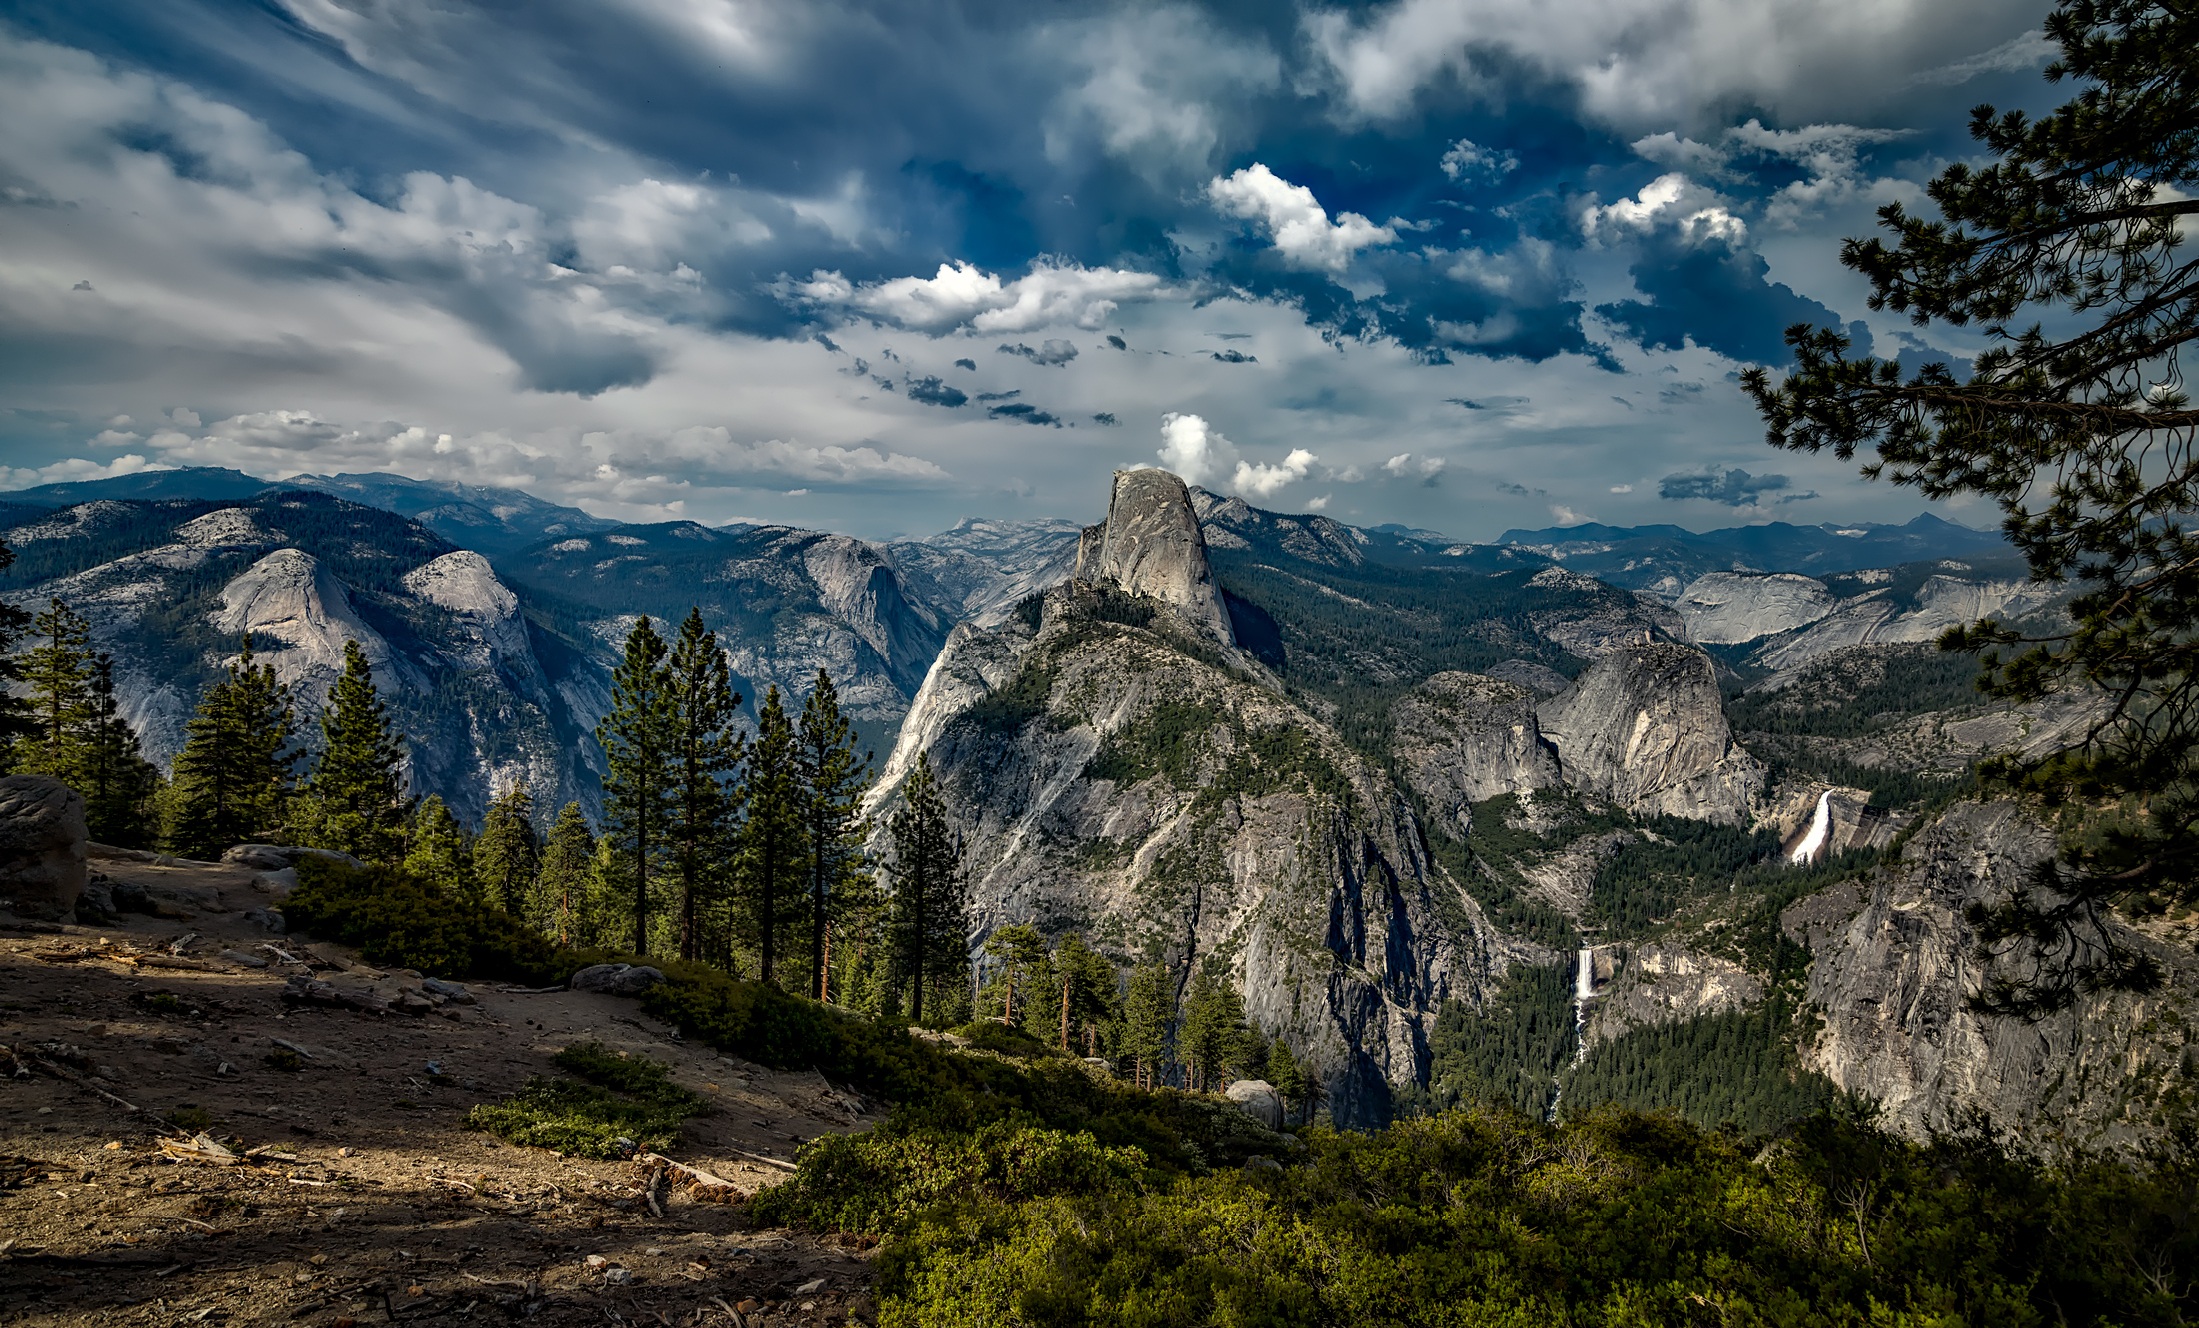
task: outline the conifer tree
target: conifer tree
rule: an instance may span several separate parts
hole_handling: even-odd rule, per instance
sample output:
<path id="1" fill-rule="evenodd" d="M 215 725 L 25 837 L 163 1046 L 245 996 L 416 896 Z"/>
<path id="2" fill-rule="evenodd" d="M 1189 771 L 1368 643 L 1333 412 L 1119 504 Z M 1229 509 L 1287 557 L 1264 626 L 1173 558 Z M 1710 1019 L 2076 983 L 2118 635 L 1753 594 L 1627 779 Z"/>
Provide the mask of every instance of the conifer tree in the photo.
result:
<path id="1" fill-rule="evenodd" d="M 1120 1052 L 1131 1059 L 1134 1082 L 1143 1088 L 1157 1085 L 1159 1070 L 1167 1053 L 1169 1032 L 1175 1013 L 1174 989 L 1166 967 L 1151 959 L 1132 971 L 1124 1001 Z"/>
<path id="2" fill-rule="evenodd" d="M 1028 923 L 999 927 L 987 937 L 982 950 L 993 962 L 992 978 L 986 985 L 987 1013 L 989 1017 L 997 1005 L 999 1020 L 1006 1025 L 1030 1028 L 1035 1023 L 1034 1034 L 1042 1036 L 1047 1030 L 1050 996 L 1054 990 L 1051 956 L 1042 933 Z"/>
<path id="3" fill-rule="evenodd" d="M 208 690 L 187 727 L 186 745 L 174 762 L 174 820 L 167 833 L 173 850 L 188 857 L 213 858 L 234 844 L 281 835 L 291 789 L 296 719 L 290 688 L 278 681 L 271 665 L 255 663 L 248 635 L 238 657 Z"/>
<path id="4" fill-rule="evenodd" d="M 15 740 L 29 736 L 33 729 L 27 703 L 15 693 L 14 686 L 22 680 L 22 662 L 15 647 L 31 624 L 31 615 L 13 605 L 0 600 L 0 766 L 13 756 Z M 4 541 L 0 541 L 0 572 L 5 572 L 14 563 L 15 553 Z"/>
<path id="5" fill-rule="evenodd" d="M 1178 1049 L 1192 1077 L 1192 1087 L 1208 1092 L 1222 1085 L 1227 1069 L 1243 1055 L 1250 1032 L 1241 998 L 1224 967 L 1210 955 L 1199 967 L 1186 994 Z"/>
<path id="6" fill-rule="evenodd" d="M 609 767 L 604 781 L 606 837 L 627 859 L 624 869 L 631 892 L 631 946 L 637 955 L 649 953 L 653 880 L 658 859 L 665 850 L 666 830 L 675 778 L 673 768 L 676 722 L 665 663 L 667 647 L 645 615 L 629 633 L 620 663 L 613 673 L 611 709 L 596 730 Z"/>
<path id="7" fill-rule="evenodd" d="M 542 851 L 533 822 L 533 803 L 525 782 L 516 780 L 490 802 L 475 849 L 475 874 L 488 900 L 517 917 L 530 916 L 536 878 L 541 868 Z"/>
<path id="8" fill-rule="evenodd" d="M 1082 1046 L 1086 1055 L 1097 1055 L 1099 1032 L 1114 1018 L 1117 1001 L 1117 974 L 1114 964 L 1087 944 L 1081 935 L 1073 932 L 1063 936 L 1052 956 L 1053 979 L 1058 993 L 1056 1043 L 1065 1052 Z"/>
<path id="9" fill-rule="evenodd" d="M 731 687 L 729 668 L 714 632 L 706 629 L 698 609 L 691 608 L 671 651 L 668 675 L 669 703 L 673 726 L 668 832 L 678 883 L 678 946 L 681 959 L 696 960 L 705 948 L 705 922 L 718 914 L 726 877 L 724 864 L 733 835 L 739 788 L 728 781 L 744 758 L 744 741 L 732 727 L 743 697 Z M 716 940 L 725 929 L 713 926 L 711 945 L 721 963 L 730 957 L 730 945 Z"/>
<path id="10" fill-rule="evenodd" d="M 760 980 L 775 983 L 781 939 L 800 923 L 804 836 L 794 727 L 785 711 L 776 686 L 770 686 L 758 711 L 758 735 L 749 748 L 741 798 L 747 812 L 739 833 L 740 875 L 758 949 Z"/>
<path id="11" fill-rule="evenodd" d="M 536 925 L 563 945 L 581 944 L 595 876 L 596 840 L 577 802 L 568 802 L 555 820 L 543 846 L 539 871 L 534 875 L 529 915 Z"/>
<path id="12" fill-rule="evenodd" d="M 1270 1049 L 1267 1070 L 1268 1080 L 1285 1106 L 1286 1122 L 1296 1120 L 1299 1106 L 1306 1095 L 1306 1076 L 1285 1042 L 1279 1037 Z"/>
<path id="13" fill-rule="evenodd" d="M 479 899 L 479 887 L 472 871 L 472 845 L 470 837 L 439 795 L 429 795 L 419 803 L 412 818 L 403 865 L 406 870 L 423 877 L 462 898 Z"/>
<path id="14" fill-rule="evenodd" d="M 393 730 L 373 681 L 371 664 L 357 640 L 346 640 L 343 670 L 331 690 L 320 720 L 324 742 L 322 753 L 306 786 L 301 828 L 308 843 L 374 862 L 394 862 L 404 851 L 408 808 L 402 771 L 405 757 L 405 737 Z"/>
<path id="15" fill-rule="evenodd" d="M 92 657 L 88 622 L 56 596 L 34 620 L 34 634 L 44 642 L 24 653 L 22 673 L 30 688 L 35 732 L 27 738 L 17 763 L 18 768 L 78 785 L 82 741 L 88 728 L 91 703 Z"/>
<path id="16" fill-rule="evenodd" d="M 951 825 L 926 753 L 919 755 L 916 767 L 902 787 L 904 804 L 888 822 L 894 873 L 890 931 L 898 983 L 911 991 L 911 1020 L 922 1024 L 927 990 L 950 983 L 960 987 L 968 977 L 968 895 L 959 840 Z"/>
<path id="17" fill-rule="evenodd" d="M 87 724 L 78 762 L 79 788 L 85 799 L 89 837 L 98 842 L 132 848 L 148 847 L 153 837 L 153 808 L 160 781 L 158 769 L 142 757 L 137 732 L 120 713 L 114 687 L 112 657 L 102 652 L 93 661 Z"/>
<path id="18" fill-rule="evenodd" d="M 803 711 L 796 736 L 795 754 L 807 871 L 811 969 L 818 1000 L 831 1001 L 828 941 L 834 920 L 866 905 L 870 877 L 862 854 L 866 825 L 859 806 L 868 781 L 869 752 L 857 756 L 854 731 L 838 708 L 836 688 L 822 667 Z"/>

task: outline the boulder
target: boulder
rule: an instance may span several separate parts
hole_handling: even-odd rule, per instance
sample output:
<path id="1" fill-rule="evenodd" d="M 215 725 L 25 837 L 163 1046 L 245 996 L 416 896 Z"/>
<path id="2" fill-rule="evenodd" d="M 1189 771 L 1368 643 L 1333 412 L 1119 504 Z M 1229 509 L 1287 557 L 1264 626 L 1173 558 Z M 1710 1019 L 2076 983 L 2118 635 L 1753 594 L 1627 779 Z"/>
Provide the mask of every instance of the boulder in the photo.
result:
<path id="1" fill-rule="evenodd" d="M 1262 1080 L 1239 1080 L 1230 1084 L 1225 1091 L 1225 1096 L 1248 1116 L 1270 1130 L 1281 1131 L 1284 1119 L 1284 1110 L 1281 1097 L 1272 1085 Z"/>
<path id="2" fill-rule="evenodd" d="M 589 991 L 622 996 L 638 996 L 649 988 L 666 980 L 663 974 L 653 967 L 631 965 L 623 963 L 611 963 L 591 966 L 580 970 L 571 977 L 569 987 L 576 991 Z"/>
<path id="3" fill-rule="evenodd" d="M 58 780 L 36 775 L 17 775 L 0 779 L 0 900 L 7 900 L 19 916 L 53 919 L 71 918 L 89 880 L 85 810 L 82 796 Z"/>
<path id="4" fill-rule="evenodd" d="M 281 873 L 293 868 L 301 859 L 312 858 L 333 862 L 356 869 L 366 865 L 351 855 L 331 850 L 297 846 L 262 844 L 239 844 L 225 851 L 221 858 L 222 863 L 267 873 Z M 296 879 L 293 875 L 290 880 L 293 885 Z"/>

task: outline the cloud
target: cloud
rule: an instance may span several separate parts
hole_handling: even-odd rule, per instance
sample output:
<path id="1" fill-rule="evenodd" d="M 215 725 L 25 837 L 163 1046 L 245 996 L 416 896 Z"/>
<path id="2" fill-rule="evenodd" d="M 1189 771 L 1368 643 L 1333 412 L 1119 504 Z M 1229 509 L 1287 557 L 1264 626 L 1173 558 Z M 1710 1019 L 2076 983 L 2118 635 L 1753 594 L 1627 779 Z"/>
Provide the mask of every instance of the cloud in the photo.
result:
<path id="1" fill-rule="evenodd" d="M 990 418 L 1015 423 L 1060 427 L 1062 422 L 1056 415 L 1025 402 L 1013 402 L 1008 404 L 992 406 L 988 412 Z"/>
<path id="2" fill-rule="evenodd" d="M 1048 339 L 1038 349 L 1022 343 L 1011 345 L 1003 344 L 995 348 L 1001 353 L 1016 355 L 1043 366 L 1058 367 L 1066 365 L 1077 357 L 1078 351 L 1074 344 L 1064 339 Z"/>
<path id="3" fill-rule="evenodd" d="M 1499 178 L 1518 169 L 1519 159 L 1513 152 L 1487 148 L 1476 144 L 1470 139 L 1461 138 L 1452 143 L 1441 158 L 1440 165 L 1446 176 L 1454 181 L 1475 177 Z"/>
<path id="4" fill-rule="evenodd" d="M 152 461 L 142 454 L 128 453 L 102 463 L 82 457 L 70 458 L 34 468 L 0 467 L 0 490 L 22 489 L 52 483 L 103 479 L 154 471 L 171 470 L 173 466 Z M 125 435 L 134 440 L 136 435 Z"/>
<path id="5" fill-rule="evenodd" d="M 906 393 L 910 399 L 921 403 L 951 408 L 960 407 L 968 402 L 970 396 L 960 389 L 946 384 L 936 375 L 919 378 L 911 377 L 906 384 Z"/>
<path id="6" fill-rule="evenodd" d="M 806 282 L 781 282 L 777 287 L 783 298 L 830 313 L 866 316 L 903 328 L 939 334 L 965 326 L 979 333 L 1016 333 L 1065 324 L 1096 331 L 1125 302 L 1154 299 L 1165 291 L 1161 278 L 1148 273 L 1040 259 L 1027 275 L 1009 283 L 966 262 L 942 263 L 932 278 L 900 277 L 872 284 L 856 284 L 837 271 L 818 270 Z"/>
<path id="7" fill-rule="evenodd" d="M 1913 85 L 1956 86 L 1988 73 L 2014 72 L 2037 67 L 2060 54 L 2060 45 L 2035 29 L 2017 35 L 1981 53 L 1919 72 L 1910 80 Z"/>
<path id="8" fill-rule="evenodd" d="M 1309 188 L 1283 180 L 1260 162 L 1225 177 L 1217 176 L 1208 183 L 1207 196 L 1217 210 L 1228 216 L 1257 221 L 1269 234 L 1274 249 L 1289 267 L 1341 275 L 1362 249 L 1394 243 L 1397 233 L 1391 226 L 1378 226 L 1356 212 L 1342 212 L 1334 223 Z"/>
<path id="9" fill-rule="evenodd" d="M 1659 481 L 1659 497 L 1669 501 L 1703 500 L 1735 508 L 1758 506 L 1765 497 L 1789 489 L 1789 477 L 1777 474 L 1753 475 L 1739 467 L 1721 471 L 1714 469 L 1699 472 L 1670 474 Z"/>
<path id="10" fill-rule="evenodd" d="M 1319 458 L 1305 448 L 1293 448 L 1280 464 L 1252 463 L 1242 458 L 1238 448 L 1197 414 L 1169 413 L 1162 416 L 1160 458 L 1163 466 L 1193 484 L 1215 485 L 1252 498 L 1269 499 L 1290 484 L 1306 478 Z"/>
<path id="11" fill-rule="evenodd" d="M 1662 228 L 1673 228 L 1689 243 L 1744 240 L 1747 225 L 1720 202 L 1714 202 L 1683 173 L 1673 172 L 1661 176 L 1642 188 L 1638 195 L 1598 207 L 1592 200 L 1581 212 L 1581 232 L 1593 244 L 1620 234 L 1643 235 Z"/>
<path id="12" fill-rule="evenodd" d="M 958 358 L 953 362 L 954 366 L 960 368 L 971 371 L 976 370 L 977 366 L 974 360 L 969 358 Z"/>
<path id="13" fill-rule="evenodd" d="M 1237 464 L 1232 479 L 1232 487 L 1240 494 L 1261 499 L 1271 498 L 1283 488 L 1306 477 L 1317 459 L 1309 450 L 1294 448 L 1280 465 L 1253 464 L 1240 460 Z"/>
<path id="14" fill-rule="evenodd" d="M 1229 364 L 1238 364 L 1257 363 L 1257 357 L 1232 348 L 1210 352 L 1211 358 L 1216 361 Z"/>
<path id="15" fill-rule="evenodd" d="M 1910 131 L 1830 123 L 1813 124 L 1790 130 L 1770 129 L 1755 117 L 1729 128 L 1710 142 L 1698 142 L 1669 131 L 1637 139 L 1631 146 L 1638 154 L 1657 163 L 1734 182 L 1750 182 L 1762 175 L 1789 176 L 1799 167 L 1805 178 L 1785 182 L 1763 205 L 1766 220 L 1789 231 L 1862 193 L 1877 191 L 1881 201 L 1914 189 L 1903 182 L 1867 182 L 1861 160 L 1864 150 L 1910 137 Z"/>

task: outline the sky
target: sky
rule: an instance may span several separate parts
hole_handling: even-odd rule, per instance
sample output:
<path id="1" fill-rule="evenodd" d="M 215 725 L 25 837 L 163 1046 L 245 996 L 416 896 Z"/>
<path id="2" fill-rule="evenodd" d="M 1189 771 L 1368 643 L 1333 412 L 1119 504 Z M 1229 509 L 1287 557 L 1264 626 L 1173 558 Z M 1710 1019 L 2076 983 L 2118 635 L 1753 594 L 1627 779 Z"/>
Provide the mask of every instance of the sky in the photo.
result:
<path id="1" fill-rule="evenodd" d="M 1927 506 L 1834 460 L 1772 451 L 1736 375 L 1785 360 L 1781 330 L 1800 321 L 1847 328 L 1862 348 L 1962 367 L 1976 334 L 1872 313 L 1838 246 L 1975 148 L 1964 131 L 1972 105 L 2047 108 L 2070 94 L 2044 81 L 2043 5 L 1994 0 L 1389 0 L 1371 5 L 779 0 L 0 0 L 0 488 L 182 465 L 226 465 L 266 477 L 369 470 L 517 487 L 622 520 L 776 521 L 879 538 L 932 533 L 961 517 L 1097 519 L 1114 468 L 1158 464 L 1265 508 L 1438 529 L 1470 540 L 1545 525 L 1905 520 Z M 1989 509 L 1938 508 L 1949 518 L 1991 526 Z"/>

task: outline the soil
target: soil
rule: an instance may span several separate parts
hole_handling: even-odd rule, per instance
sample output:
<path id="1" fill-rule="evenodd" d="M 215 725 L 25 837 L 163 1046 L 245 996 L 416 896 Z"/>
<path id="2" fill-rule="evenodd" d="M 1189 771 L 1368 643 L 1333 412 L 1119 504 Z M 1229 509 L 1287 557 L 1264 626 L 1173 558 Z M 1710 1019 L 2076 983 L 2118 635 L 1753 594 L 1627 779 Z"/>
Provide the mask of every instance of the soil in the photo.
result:
<path id="1" fill-rule="evenodd" d="M 634 999 L 566 991 L 529 993 L 475 983 L 456 1001 L 427 994 L 417 973 L 376 971 L 342 948 L 272 933 L 245 916 L 271 902 L 248 870 L 201 864 L 101 859 L 95 868 L 144 887 L 157 912 L 98 927 L 0 921 L 0 1324 L 458 1324 L 784 1325 L 872 1321 L 868 1250 L 854 1238 L 755 1228 L 743 1202 L 708 1202 L 693 1189 L 648 1188 L 649 1168 L 519 1147 L 462 1127 L 465 1112 L 545 1074 L 563 1046 L 588 1039 L 667 1063 L 675 1081 L 713 1103 L 668 1155 L 732 1182 L 744 1196 L 782 1179 L 800 1141 L 870 1125 L 872 1105 L 810 1073 L 782 1073 L 720 1055 L 645 1017 Z M 411 1014 L 285 1003 L 285 983 L 306 973 L 344 993 L 414 1007 Z M 241 1158 L 229 1164 L 170 1154 L 201 1133 Z"/>

